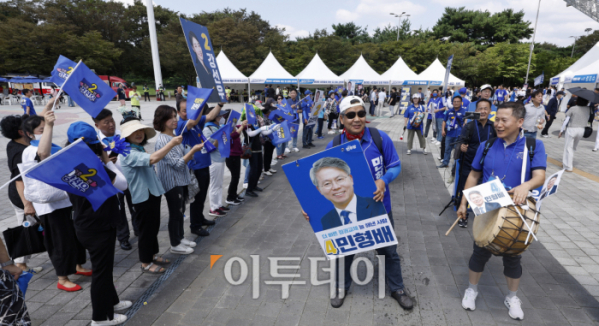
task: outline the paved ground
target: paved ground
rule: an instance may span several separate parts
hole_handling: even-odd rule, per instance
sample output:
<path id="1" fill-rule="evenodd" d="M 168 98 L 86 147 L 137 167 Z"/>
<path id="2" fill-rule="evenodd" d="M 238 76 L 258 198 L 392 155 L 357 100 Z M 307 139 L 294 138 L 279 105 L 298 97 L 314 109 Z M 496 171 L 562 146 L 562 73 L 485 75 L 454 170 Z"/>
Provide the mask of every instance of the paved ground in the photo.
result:
<path id="1" fill-rule="evenodd" d="M 136 249 L 130 252 L 116 251 L 115 282 L 122 299 L 140 300 L 129 314 L 133 316 L 127 325 L 373 325 L 444 325 L 448 324 L 499 325 L 509 324 L 576 325 L 599 324 L 599 277 L 597 273 L 599 237 L 597 207 L 592 195 L 597 189 L 597 163 L 590 142 L 582 142 L 575 156 L 575 166 L 580 172 L 565 175 L 559 192 L 544 204 L 538 243 L 534 243 L 523 257 L 524 273 L 519 293 L 525 313 L 524 322 L 514 322 L 508 316 L 502 301 L 507 291 L 500 258 L 491 258 L 481 282 L 476 312 L 467 312 L 461 308 L 461 296 L 467 284 L 467 266 L 472 244 L 471 229 L 456 229 L 446 238 L 444 234 L 456 216 L 451 210 L 437 216 L 450 198 L 442 171 L 437 172 L 436 148 L 432 146 L 433 155 L 424 156 L 416 151 L 410 156 L 405 155 L 405 141 L 398 141 L 404 120 L 383 118 L 373 120 L 372 126 L 388 131 L 395 143 L 402 162 L 402 173 L 391 185 L 393 209 L 405 284 L 416 303 L 413 312 L 404 312 L 392 298 L 377 299 L 378 279 L 365 286 L 353 285 L 343 306 L 339 309 L 331 308 L 327 297 L 328 285 L 310 286 L 310 258 L 324 257 L 307 222 L 301 217 L 299 204 L 282 171 L 263 180 L 264 191 L 258 199 L 250 199 L 217 222 L 209 237 L 202 238 L 194 254 L 177 261 L 168 278 L 159 279 L 139 273 Z M 79 293 L 60 293 L 55 287 L 56 279 L 46 255 L 39 255 L 30 265 L 42 264 L 47 270 L 33 279 L 26 299 L 35 325 L 86 325 L 90 319 L 89 279 L 75 278 L 86 289 Z M 282 279 L 307 282 L 291 286 L 289 298 L 281 300 L 281 286 L 264 284 L 271 279 L 268 257 L 298 258 L 282 264 L 299 265 L 299 269 L 282 270 L 284 274 L 298 273 L 298 277 Z M 239 285 L 231 285 L 223 276 L 226 262 L 233 257 L 240 257 L 248 265 L 248 278 Z M 555 137 L 545 140 L 549 157 L 560 161 L 564 141 Z M 5 195 L 0 201 L 5 225 L 14 220 Z M 252 299 L 252 278 L 259 274 L 259 298 Z M 165 224 L 160 231 L 161 251 L 169 248 Z M 293 155 L 299 157 L 320 151 L 329 140 L 315 142 L 318 148 Z M 73 119 L 86 117 L 73 109 L 57 112 Z M 251 255 L 259 255 L 259 272 L 253 271 Z M 321 281 L 327 276 L 321 269 L 328 266 L 328 262 L 320 262 L 318 276 Z M 375 275 L 379 274 L 373 252 L 362 255 L 375 263 Z M 222 256 L 210 270 L 210 255 Z M 147 125 L 153 108 L 149 107 L 143 111 Z M 239 264 L 234 263 L 234 280 L 239 278 Z M 166 203 L 162 203 L 163 224 L 167 217 Z M 71 120 L 56 130 L 63 135 Z M 549 163 L 549 174 L 561 168 Z M 366 269 L 361 265 L 358 273 L 364 277 Z M 0 115 L 8 110 L 0 106 Z M 553 130 L 560 128 L 557 121 Z M 0 178 L 8 179 L 5 172 Z"/>

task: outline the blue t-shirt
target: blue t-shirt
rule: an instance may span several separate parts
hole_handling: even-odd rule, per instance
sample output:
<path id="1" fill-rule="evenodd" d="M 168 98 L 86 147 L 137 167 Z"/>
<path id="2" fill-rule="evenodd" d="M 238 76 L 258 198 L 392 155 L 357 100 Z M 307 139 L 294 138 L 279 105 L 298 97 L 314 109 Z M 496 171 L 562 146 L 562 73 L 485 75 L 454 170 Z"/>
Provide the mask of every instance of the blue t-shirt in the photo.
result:
<path id="1" fill-rule="evenodd" d="M 30 109 L 30 115 L 37 115 L 32 102 L 30 98 L 23 96 L 21 102 L 22 107 L 24 111 L 24 114 L 26 114 L 27 109 L 25 108 L 29 107 Z"/>
<path id="2" fill-rule="evenodd" d="M 468 98 L 462 97 L 462 108 L 466 109 L 468 108 L 470 104 L 470 100 L 466 99 Z"/>
<path id="3" fill-rule="evenodd" d="M 489 150 L 485 158 L 484 166 L 479 165 L 487 141 L 481 143 L 479 147 L 472 163 L 472 170 L 483 173 L 483 183 L 487 182 L 492 175 L 502 180 L 507 190 L 509 190 L 520 185 L 521 183 L 522 162 L 524 154 L 524 149 L 526 142 L 525 138 L 519 136 L 518 140 L 506 147 L 503 139 L 497 139 Z M 532 179 L 532 171 L 538 169 L 546 170 L 546 155 L 544 145 L 541 140 L 536 140 L 536 146 L 534 156 L 531 163 L 528 153 L 527 155 L 526 174 L 525 181 Z"/>
<path id="4" fill-rule="evenodd" d="M 310 116 L 310 112 L 313 104 L 311 97 L 308 97 L 304 100 L 302 100 L 301 105 L 303 119 L 308 120 Z"/>
<path id="5" fill-rule="evenodd" d="M 437 107 L 433 109 L 437 109 L 444 108 L 445 106 L 443 103 L 443 98 L 441 97 L 434 97 L 429 100 L 429 104 L 430 106 L 433 102 L 436 106 Z M 440 111 L 436 113 L 435 114 L 435 118 L 438 119 L 443 119 L 444 115 L 445 115 L 445 111 Z"/>
<path id="6" fill-rule="evenodd" d="M 293 122 L 296 123 L 298 123 L 299 119 L 299 117 L 297 113 L 297 109 L 299 108 L 299 105 L 297 105 L 299 103 L 299 98 L 298 100 L 297 96 L 295 101 L 290 97 L 284 101 L 288 102 L 287 103 L 286 108 L 287 108 L 294 113 L 295 117 Z M 294 108 L 290 107 L 293 105 L 295 105 L 297 106 Z"/>
<path id="7" fill-rule="evenodd" d="M 188 120 L 183 120 L 179 118 L 177 127 L 176 132 L 177 135 L 183 135 L 183 140 L 182 144 L 187 148 L 188 146 L 191 147 L 203 142 L 201 138 L 204 127 L 206 120 L 206 116 L 202 116 L 198 124 L 192 128 L 188 130 L 184 128 Z M 192 159 L 187 163 L 189 168 L 193 170 L 197 170 L 211 166 L 211 161 L 210 154 L 206 153 L 204 149 L 200 151 L 195 153 Z"/>
<path id="8" fill-rule="evenodd" d="M 453 110 L 448 110 L 444 119 L 446 126 L 446 137 L 457 137 L 461 134 L 461 130 L 464 123 L 464 116 L 466 111 L 463 107 L 458 110 L 452 109 Z"/>
<path id="9" fill-rule="evenodd" d="M 381 179 L 388 169 L 401 165 L 397 152 L 390 137 L 384 132 L 379 130 L 382 140 L 384 155 L 384 157 L 379 151 L 371 136 L 368 128 L 367 127 L 361 141 L 361 145 L 372 175 L 375 180 Z M 391 212 L 391 200 L 390 195 L 389 186 L 387 183 L 383 201 L 387 213 Z M 341 134 L 341 145 L 347 141 L 345 134 Z M 330 141 L 325 149 L 329 149 L 333 147 L 333 141 Z"/>
<path id="10" fill-rule="evenodd" d="M 499 89 L 497 90 L 496 90 L 495 94 L 497 101 L 504 101 L 505 96 L 509 95 L 508 94 L 506 90 L 504 88 L 503 90 Z"/>
<path id="11" fill-rule="evenodd" d="M 407 129 L 412 130 L 422 129 L 422 124 L 418 127 L 412 127 L 412 122 L 415 116 L 418 112 L 424 112 L 425 110 L 424 106 L 419 104 L 417 108 L 412 104 L 405 110 L 404 117 L 409 119 L 408 120 Z"/>

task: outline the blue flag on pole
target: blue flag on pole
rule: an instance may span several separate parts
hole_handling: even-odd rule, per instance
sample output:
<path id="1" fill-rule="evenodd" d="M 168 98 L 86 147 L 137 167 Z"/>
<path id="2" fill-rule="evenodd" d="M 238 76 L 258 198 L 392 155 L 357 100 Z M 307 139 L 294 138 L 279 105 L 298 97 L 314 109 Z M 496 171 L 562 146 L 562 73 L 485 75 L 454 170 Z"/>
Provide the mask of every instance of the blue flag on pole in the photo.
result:
<path id="1" fill-rule="evenodd" d="M 278 123 L 282 123 L 284 121 L 292 122 L 295 118 L 293 113 L 289 112 L 286 112 L 280 109 L 279 109 L 272 111 L 269 116 L 269 119 Z"/>
<path id="2" fill-rule="evenodd" d="M 540 75 L 534 79 L 534 86 L 536 86 L 542 84 L 544 81 L 544 70 L 541 75 Z"/>
<path id="3" fill-rule="evenodd" d="M 188 86 L 188 91 L 186 108 L 187 114 L 187 118 L 190 120 L 196 120 L 200 113 L 205 103 L 207 102 L 213 91 L 213 89 L 199 88 L 189 85 Z"/>
<path id="4" fill-rule="evenodd" d="M 226 124 L 210 136 L 210 139 L 218 140 L 218 149 L 221 156 L 227 158 L 230 156 L 231 140 L 230 133 L 231 135 L 232 128 L 231 124 Z"/>
<path id="5" fill-rule="evenodd" d="M 53 69 L 51 73 L 52 77 L 51 76 L 50 81 L 62 88 L 64 82 L 71 73 L 77 64 L 73 61 L 61 55 L 60 55 L 58 60 Z"/>
<path id="6" fill-rule="evenodd" d="M 82 140 L 67 147 L 38 164 L 35 168 L 27 172 L 26 176 L 35 179 L 72 194 L 84 197 L 89 201 L 95 211 L 109 198 L 120 192 L 117 188 L 114 187 L 107 173 L 103 164 L 93 151 Z"/>
<path id="7" fill-rule="evenodd" d="M 229 114 L 228 121 L 227 119 L 227 124 L 231 124 L 234 128 L 237 125 L 240 120 L 242 114 L 236 111 L 232 110 L 231 111 Z"/>
<path id="8" fill-rule="evenodd" d="M 287 142 L 291 140 L 291 136 L 287 121 L 283 121 L 269 136 L 271 138 L 273 146 L 274 145 L 276 145 Z"/>
<path id="9" fill-rule="evenodd" d="M 95 118 L 116 95 L 116 92 L 93 72 L 82 62 L 81 62 L 77 68 L 73 70 L 69 79 L 63 84 L 62 89 L 67 92 L 70 97 L 83 109 Z"/>
<path id="10" fill-rule="evenodd" d="M 217 149 L 216 148 L 203 134 L 200 134 L 200 140 L 201 138 L 203 145 L 204 143 L 204 148 L 202 149 L 202 153 L 210 153 Z"/>
<path id="11" fill-rule="evenodd" d="M 296 138 L 298 137 L 299 125 L 300 124 L 291 123 L 290 125 L 289 123 L 289 128 L 290 134 L 292 138 Z"/>
<path id="12" fill-rule="evenodd" d="M 253 126 L 257 128 L 256 112 L 255 111 L 253 105 L 252 105 L 248 103 L 245 104 L 246 114 L 246 118 L 248 122 L 248 124 Z"/>

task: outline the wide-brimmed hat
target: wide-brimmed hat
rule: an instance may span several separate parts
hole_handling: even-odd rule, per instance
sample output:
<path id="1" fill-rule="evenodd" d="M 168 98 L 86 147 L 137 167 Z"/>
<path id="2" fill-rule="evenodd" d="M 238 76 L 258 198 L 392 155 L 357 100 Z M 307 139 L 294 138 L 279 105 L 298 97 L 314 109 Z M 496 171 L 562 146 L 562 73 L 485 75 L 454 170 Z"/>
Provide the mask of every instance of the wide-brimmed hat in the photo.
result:
<path id="1" fill-rule="evenodd" d="M 144 130 L 146 136 L 146 140 L 148 140 L 152 138 L 156 135 L 156 131 L 151 127 L 143 124 L 138 120 L 132 120 L 125 123 L 120 126 L 121 132 L 121 136 L 122 138 L 126 138 L 128 137 L 135 132 L 142 129 Z"/>

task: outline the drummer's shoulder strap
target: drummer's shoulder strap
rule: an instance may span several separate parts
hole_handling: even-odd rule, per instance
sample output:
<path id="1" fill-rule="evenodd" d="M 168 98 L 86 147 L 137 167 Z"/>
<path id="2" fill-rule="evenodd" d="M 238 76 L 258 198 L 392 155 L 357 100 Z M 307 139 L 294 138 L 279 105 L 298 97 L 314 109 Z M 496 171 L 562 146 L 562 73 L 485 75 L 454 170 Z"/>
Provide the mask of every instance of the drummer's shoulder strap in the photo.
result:
<path id="1" fill-rule="evenodd" d="M 528 149 L 529 158 L 532 163 L 535 154 L 536 144 L 536 139 L 528 137 L 526 137 L 526 146 Z M 484 167 L 484 161 L 487 154 L 489 150 L 497 139 L 497 137 L 493 137 L 495 138 L 491 138 L 487 141 L 483 150 L 482 156 L 480 161 L 480 165 Z"/>

